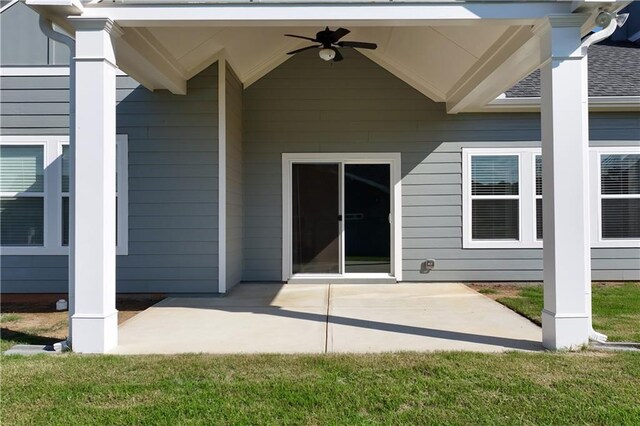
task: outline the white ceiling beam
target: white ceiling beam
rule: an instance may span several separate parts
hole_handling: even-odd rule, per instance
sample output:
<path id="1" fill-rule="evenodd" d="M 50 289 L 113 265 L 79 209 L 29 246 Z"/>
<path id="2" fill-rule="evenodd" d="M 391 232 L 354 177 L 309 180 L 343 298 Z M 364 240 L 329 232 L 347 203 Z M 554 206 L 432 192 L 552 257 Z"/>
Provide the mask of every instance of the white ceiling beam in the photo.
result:
<path id="1" fill-rule="evenodd" d="M 542 65 L 549 57 L 548 49 L 543 49 L 543 38 L 547 36 L 545 29 L 549 21 L 543 21 L 540 25 L 530 30 L 526 28 L 513 29 L 503 35 L 504 39 L 497 41 L 492 49 L 487 52 L 474 68 L 467 72 L 447 95 L 447 112 L 454 113 L 477 110 L 491 102 L 523 78 Z M 564 15 L 569 19 L 583 21 L 583 32 L 593 25 L 592 14 L 570 14 Z M 505 44 L 500 47 L 501 40 Z"/>
<path id="2" fill-rule="evenodd" d="M 150 90 L 159 89 L 167 89 L 175 94 L 183 95 L 187 94 L 187 79 L 184 71 L 176 61 L 145 29 L 126 28 L 122 37 L 117 40 L 116 47 L 116 53 L 119 67 Z"/>
<path id="3" fill-rule="evenodd" d="M 197 26 L 205 24 L 211 26 L 311 26 L 324 25 L 328 22 L 354 26 L 391 26 L 446 25 L 494 24 L 498 21 L 509 21 L 513 25 L 530 25 L 550 14 L 570 13 L 571 2 L 510 2 L 442 3 L 410 4 L 360 4 L 338 5 L 334 4 L 312 5 L 289 4 L 279 5 L 259 3 L 237 4 L 190 4 L 186 7 L 171 5 L 147 4 L 107 6 L 103 3 L 85 5 L 83 17 L 109 17 L 123 27 L 132 26 Z"/>
<path id="4" fill-rule="evenodd" d="M 271 55 L 267 61 L 259 64 L 241 73 L 239 67 L 234 67 L 234 71 L 238 74 L 238 78 L 243 84 L 244 89 L 248 87 L 282 64 L 293 57 L 285 53 L 291 49 L 289 48 L 283 51 L 278 51 Z M 233 64 L 233 58 L 230 58 Z"/>
<path id="5" fill-rule="evenodd" d="M 593 10 L 600 9 L 610 11 L 617 11 L 623 8 L 632 2 L 628 0 L 611 0 L 607 1 L 599 0 L 580 0 L 578 1 L 572 1 L 571 6 L 571 12 L 576 13 L 588 13 Z"/>
<path id="6" fill-rule="evenodd" d="M 387 57 L 372 50 L 367 50 L 363 49 L 357 51 L 359 52 L 409 85 L 435 102 L 443 102 L 445 99 L 445 94 L 435 86 L 431 84 L 418 73 L 414 73 L 407 71 L 405 67 L 398 66 L 391 61 L 389 61 Z"/>
<path id="7" fill-rule="evenodd" d="M 485 105 L 526 76 L 540 65 L 540 41 L 533 33 L 529 27 L 509 27 L 503 34 L 485 53 L 453 86 L 446 96 L 448 113 L 458 113 L 472 107 L 476 107 Z"/>

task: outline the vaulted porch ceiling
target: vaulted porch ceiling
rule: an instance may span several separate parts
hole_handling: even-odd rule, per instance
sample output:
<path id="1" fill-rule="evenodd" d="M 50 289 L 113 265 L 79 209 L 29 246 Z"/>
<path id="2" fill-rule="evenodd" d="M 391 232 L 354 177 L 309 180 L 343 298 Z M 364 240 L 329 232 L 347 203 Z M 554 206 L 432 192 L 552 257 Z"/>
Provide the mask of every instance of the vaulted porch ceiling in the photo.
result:
<path id="1" fill-rule="evenodd" d="M 442 102 L 446 100 L 446 94 L 456 83 L 510 27 L 506 25 L 468 27 L 456 26 L 421 27 L 351 27 L 352 32 L 343 39 L 370 41 L 380 45 L 376 51 L 361 51 L 369 58 L 406 81 L 435 101 Z M 130 27 L 125 29 L 125 40 L 133 34 L 140 43 L 138 47 L 157 52 L 168 66 L 175 69 L 181 77 L 188 80 L 208 66 L 224 53 L 245 86 L 249 86 L 290 57 L 285 53 L 310 43 L 300 40 L 284 37 L 285 32 L 312 36 L 322 28 L 314 27 Z M 163 88 L 151 82 L 152 88 Z M 121 63 L 125 71 L 128 64 Z"/>
<path id="2" fill-rule="evenodd" d="M 583 34 L 594 28 L 593 18 L 601 10 L 619 10 L 628 2 L 484 2 L 446 1 L 416 4 L 410 1 L 349 5 L 326 1 L 327 5 L 304 4 L 297 2 L 275 6 L 278 1 L 256 3 L 219 1 L 215 4 L 204 2 L 186 5 L 180 2 L 160 4 L 133 1 L 126 3 L 80 3 L 76 0 L 26 0 L 27 4 L 72 32 L 75 20 L 109 18 L 123 30 L 115 45 L 117 66 L 151 90 L 167 89 L 176 94 L 186 94 L 188 80 L 222 57 L 226 58 L 246 88 L 288 59 L 287 52 L 308 45 L 305 41 L 284 37 L 285 33 L 313 35 L 327 25 L 331 28 L 346 27 L 352 32 L 343 39 L 376 42 L 378 50 L 360 52 L 436 102 L 446 102 L 448 112 L 455 113 L 483 107 L 544 62 L 547 54 L 541 50 L 541 36 L 536 29 L 544 24 L 547 16 L 579 14 L 584 20 Z M 61 7 L 60 2 L 74 6 Z"/>

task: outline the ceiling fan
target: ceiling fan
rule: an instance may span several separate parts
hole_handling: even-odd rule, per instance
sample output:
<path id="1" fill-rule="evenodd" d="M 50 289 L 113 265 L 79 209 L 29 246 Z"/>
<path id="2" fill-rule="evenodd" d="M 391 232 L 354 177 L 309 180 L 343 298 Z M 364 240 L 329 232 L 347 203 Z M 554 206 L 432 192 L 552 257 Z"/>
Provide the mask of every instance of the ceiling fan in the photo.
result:
<path id="1" fill-rule="evenodd" d="M 312 49 L 319 49 L 319 56 L 324 60 L 338 62 L 344 59 L 338 48 L 345 48 L 376 49 L 378 45 L 374 43 L 351 41 L 338 41 L 351 32 L 343 27 L 333 31 L 326 27 L 325 29 L 317 33 L 315 38 L 291 34 L 285 34 L 285 36 L 307 40 L 319 44 L 305 47 L 286 53 L 292 55 L 304 51 Z"/>

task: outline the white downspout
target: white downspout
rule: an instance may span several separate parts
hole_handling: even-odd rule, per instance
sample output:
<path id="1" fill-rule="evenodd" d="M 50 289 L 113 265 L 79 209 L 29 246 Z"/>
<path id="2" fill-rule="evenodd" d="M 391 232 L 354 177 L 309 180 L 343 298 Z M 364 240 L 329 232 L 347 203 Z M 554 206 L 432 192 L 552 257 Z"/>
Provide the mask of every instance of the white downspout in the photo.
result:
<path id="1" fill-rule="evenodd" d="M 606 27 L 601 30 L 586 37 L 581 46 L 584 57 L 583 65 L 584 85 L 582 92 L 583 102 L 587 107 L 586 119 L 588 123 L 588 47 L 605 39 L 612 35 L 618 26 L 622 26 L 629 14 L 616 15 L 615 13 L 601 12 L 596 20 L 605 19 L 611 19 Z M 605 334 L 595 331 L 593 327 L 592 306 L 592 295 L 591 282 L 587 282 L 585 286 L 585 293 L 587 312 L 589 319 L 589 338 L 594 341 L 601 342 L 606 342 L 608 338 Z M 589 217 L 589 222 L 592 220 Z"/>
<path id="2" fill-rule="evenodd" d="M 74 257 L 72 252 L 75 241 L 74 231 L 75 215 L 75 148 L 76 144 L 75 135 L 75 86 L 75 40 L 65 34 L 57 32 L 53 29 L 52 22 L 40 15 L 39 21 L 39 25 L 42 32 L 51 39 L 67 46 L 70 50 L 69 67 L 69 155 L 70 159 L 69 164 L 69 183 L 70 187 L 69 208 L 69 249 L 69 265 L 68 276 L 69 274 L 68 305 L 68 323 L 69 331 L 67 343 L 71 345 L 71 319 L 75 310 L 75 296 Z"/>

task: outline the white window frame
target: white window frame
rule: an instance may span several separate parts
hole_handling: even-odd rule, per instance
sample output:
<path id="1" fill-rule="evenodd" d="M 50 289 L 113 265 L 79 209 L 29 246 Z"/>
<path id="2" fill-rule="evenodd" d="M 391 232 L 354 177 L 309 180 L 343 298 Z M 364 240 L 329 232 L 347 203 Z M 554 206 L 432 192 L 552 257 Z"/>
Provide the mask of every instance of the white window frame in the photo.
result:
<path id="1" fill-rule="evenodd" d="M 43 246 L 0 246 L 0 254 L 5 255 L 69 255 L 69 246 L 62 246 L 62 147 L 69 144 L 68 136 L 45 135 L 40 136 L 0 136 L 0 145 L 15 146 L 25 146 L 42 145 L 44 149 L 44 207 L 43 218 L 44 224 Z M 118 201 L 117 216 L 118 226 L 117 233 L 118 243 L 116 249 L 116 255 L 128 255 L 128 135 L 116 135 L 116 142 L 118 146 L 118 156 L 117 160 L 118 174 Z M 3 197 L 13 196 L 11 193 L 1 193 Z"/>
<path id="2" fill-rule="evenodd" d="M 536 238 L 537 225 L 535 204 L 537 199 L 543 197 L 536 195 L 535 157 L 541 154 L 541 148 L 463 148 L 463 248 L 542 248 L 543 242 Z M 472 240 L 471 181 L 471 155 L 499 155 L 520 154 L 520 190 L 521 194 L 520 213 L 520 241 L 488 240 Z M 591 248 L 635 248 L 640 247 L 640 239 L 602 239 L 602 223 L 601 202 L 602 198 L 600 181 L 601 177 L 600 160 L 602 155 L 631 154 L 640 154 L 640 146 L 623 146 L 631 141 L 597 141 L 607 146 L 589 148 L 589 171 Z M 616 196 L 622 198 L 637 198 L 632 195 L 628 196 Z"/>
<path id="3" fill-rule="evenodd" d="M 591 246 L 596 248 L 617 247 L 637 248 L 640 247 L 640 239 L 602 239 L 602 211 L 601 168 L 601 157 L 604 155 L 613 155 L 640 154 L 640 146 L 618 147 L 603 146 L 605 147 L 594 147 L 590 148 L 590 174 L 591 190 L 590 205 L 592 214 L 591 227 Z M 606 196 L 603 198 L 638 198 L 638 195 L 616 195 L 614 196 Z"/>
<path id="4" fill-rule="evenodd" d="M 536 173 L 536 157 L 542 157 L 541 149 L 536 152 L 533 152 L 532 158 L 533 164 L 532 163 L 533 179 L 533 194 L 534 198 L 533 205 L 533 210 L 534 208 L 533 215 L 534 237 L 535 241 L 542 243 L 542 239 L 537 239 L 537 201 L 538 199 L 542 200 L 542 194 L 538 195 L 537 192 L 536 182 L 537 178 Z"/>
<path id="5" fill-rule="evenodd" d="M 462 180 L 463 240 L 463 248 L 476 248 L 480 249 L 499 248 L 542 248 L 542 241 L 536 239 L 536 216 L 535 205 L 536 201 L 535 180 L 535 156 L 541 153 L 540 148 L 462 148 Z M 493 199 L 495 198 L 514 199 L 519 199 L 519 240 L 473 240 L 472 235 L 472 199 Z M 471 160 L 473 156 L 518 156 L 519 192 L 518 196 L 482 196 L 472 195 L 471 178 L 472 174 L 471 167 Z"/>
<path id="6" fill-rule="evenodd" d="M 50 222 L 51 218 L 47 210 L 47 198 L 52 189 L 47 179 L 47 170 L 53 163 L 50 145 L 40 138 L 30 138 L 22 140 L 9 141 L 5 142 L 3 137 L 0 145 L 5 146 L 38 146 L 42 147 L 43 159 L 43 192 L 0 192 L 0 197 L 5 198 L 43 198 L 43 246 L 23 246 L 30 249 L 40 250 L 49 243 L 49 233 L 47 232 L 51 224 Z M 19 246 L 7 246 L 0 249 L 4 255 L 6 249 L 11 249 L 16 248 L 23 249 Z"/>

